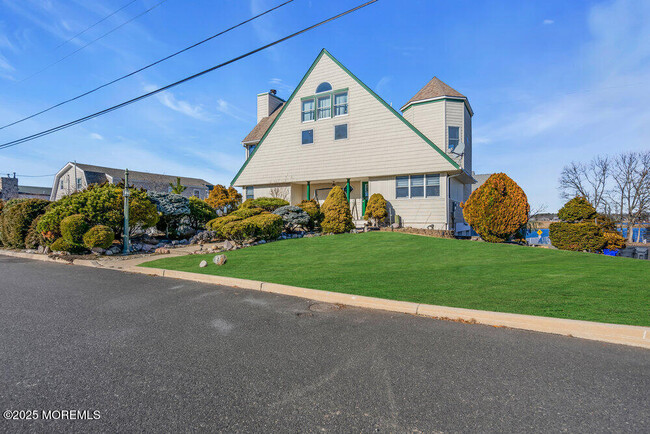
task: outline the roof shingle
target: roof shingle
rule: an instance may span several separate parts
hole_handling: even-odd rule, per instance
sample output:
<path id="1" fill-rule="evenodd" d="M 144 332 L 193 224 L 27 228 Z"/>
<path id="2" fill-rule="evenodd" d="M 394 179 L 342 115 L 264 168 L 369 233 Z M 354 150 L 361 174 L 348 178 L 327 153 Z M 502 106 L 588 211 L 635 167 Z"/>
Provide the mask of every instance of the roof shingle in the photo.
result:
<path id="1" fill-rule="evenodd" d="M 466 98 L 465 96 L 448 85 L 436 77 L 433 77 L 430 81 L 411 98 L 405 105 L 406 106 L 412 103 L 419 101 L 445 96 L 464 98 Z"/>
<path id="2" fill-rule="evenodd" d="M 285 103 L 281 103 L 272 114 L 268 116 L 261 119 L 260 121 L 246 137 L 244 138 L 243 143 L 254 142 L 259 142 L 271 125 L 280 112 L 282 107 Z"/>
<path id="3" fill-rule="evenodd" d="M 91 165 L 76 162 L 76 166 L 87 173 L 93 173 L 86 180 L 91 183 L 98 182 L 104 182 L 106 178 L 100 175 L 105 174 L 117 180 L 122 180 L 124 176 L 124 169 L 120 169 Z M 135 171 L 129 170 L 129 180 L 134 181 L 162 183 L 176 183 L 177 176 Z M 207 186 L 212 184 L 202 179 L 197 178 L 179 177 L 183 186 Z"/>

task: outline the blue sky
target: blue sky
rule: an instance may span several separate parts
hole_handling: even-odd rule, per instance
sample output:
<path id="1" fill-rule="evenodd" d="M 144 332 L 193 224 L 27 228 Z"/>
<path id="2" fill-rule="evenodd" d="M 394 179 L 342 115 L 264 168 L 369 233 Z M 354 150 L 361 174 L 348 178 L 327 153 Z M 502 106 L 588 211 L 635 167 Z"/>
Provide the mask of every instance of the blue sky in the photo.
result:
<path id="1" fill-rule="evenodd" d="M 22 175 L 52 174 L 69 161 L 205 178 L 210 182 L 227 184 L 245 160 L 241 140 L 255 124 L 256 94 L 274 87 L 286 99 L 322 47 L 327 49 L 388 102 L 400 107 L 434 75 L 468 96 L 474 111 L 474 166 L 477 173 L 503 171 L 522 185 L 534 207 L 545 203 L 552 212 L 561 205 L 556 182 L 563 165 L 572 160 L 586 160 L 599 153 L 647 149 L 650 143 L 650 2 L 646 0 L 517 2 L 513 1 L 409 1 L 381 0 L 374 5 L 273 48 L 137 104 L 52 135 L 0 151 L 0 173 L 15 172 Z M 160 1 L 139 0 L 85 34 L 57 49 L 59 44 L 122 5 L 128 0 L 0 0 L 0 123 L 5 124 L 129 72 L 282 2 L 278 0 L 168 0 L 147 14 L 28 80 L 20 81 Z M 0 132 L 0 142 L 19 138 L 113 105 L 216 64 L 358 4 L 362 1 L 319 1 L 297 0 L 268 16 L 86 98 Z M 52 178 L 20 178 L 22 185 L 51 185 Z"/>

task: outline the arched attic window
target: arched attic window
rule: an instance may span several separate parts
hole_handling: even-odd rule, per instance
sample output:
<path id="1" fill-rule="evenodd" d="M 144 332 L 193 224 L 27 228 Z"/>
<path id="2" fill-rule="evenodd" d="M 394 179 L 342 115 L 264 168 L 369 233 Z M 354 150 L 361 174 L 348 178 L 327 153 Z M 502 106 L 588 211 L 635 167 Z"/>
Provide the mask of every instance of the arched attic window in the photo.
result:
<path id="1" fill-rule="evenodd" d="M 316 90 L 316 93 L 320 93 L 330 91 L 332 90 L 332 86 L 327 82 L 322 82 L 324 83 L 319 84 Z"/>

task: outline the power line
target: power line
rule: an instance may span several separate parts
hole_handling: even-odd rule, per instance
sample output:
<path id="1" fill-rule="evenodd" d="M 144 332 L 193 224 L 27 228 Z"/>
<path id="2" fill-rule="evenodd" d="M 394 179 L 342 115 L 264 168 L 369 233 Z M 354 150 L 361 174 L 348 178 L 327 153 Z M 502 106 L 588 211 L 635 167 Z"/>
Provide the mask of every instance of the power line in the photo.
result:
<path id="1" fill-rule="evenodd" d="M 36 178 L 47 177 L 51 177 L 56 175 L 56 173 L 52 174 L 44 175 L 24 175 L 18 174 L 15 176 L 20 177 Z"/>
<path id="2" fill-rule="evenodd" d="M 185 78 L 132 99 L 92 114 L 41 132 L 12 141 L 1 144 L 0 149 L 7 148 L 48 135 L 86 121 L 103 115 L 159 93 L 223 67 L 247 57 L 311 30 L 369 5 L 379 0 L 371 0 L 367 2 L 334 16 L 289 35 L 263 46 L 222 63 Z"/>
<path id="3" fill-rule="evenodd" d="M 83 34 L 109 18 L 119 12 L 137 1 L 138 0 L 132 0 L 118 9 L 109 14 L 93 24 L 85 28 L 85 29 L 71 37 L 54 48 L 57 49 Z"/>
<path id="4" fill-rule="evenodd" d="M 138 18 L 146 14 L 159 6 L 168 0 L 161 0 L 156 4 L 137 15 L 100 36 L 75 50 L 59 59 L 18 82 L 21 83 L 39 74 L 77 53 L 92 44 L 107 36 Z"/>
<path id="5" fill-rule="evenodd" d="M 281 4 L 265 11 L 257 15 L 239 23 L 227 29 L 213 35 L 203 40 L 185 48 L 170 55 L 154 62 L 134 71 L 79 95 L 56 104 L 36 113 L 0 127 L 1 130 L 42 114 L 60 106 L 88 95 L 101 89 L 138 73 L 165 61 L 175 56 L 198 46 L 228 32 L 271 12 L 285 5 L 294 1 L 295 0 L 288 0 Z"/>

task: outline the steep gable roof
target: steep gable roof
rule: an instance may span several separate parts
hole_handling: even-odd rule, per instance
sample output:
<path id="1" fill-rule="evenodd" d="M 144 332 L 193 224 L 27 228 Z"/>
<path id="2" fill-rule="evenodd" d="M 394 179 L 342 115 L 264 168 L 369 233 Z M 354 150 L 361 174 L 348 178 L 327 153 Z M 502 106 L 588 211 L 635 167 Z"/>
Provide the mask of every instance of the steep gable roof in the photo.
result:
<path id="1" fill-rule="evenodd" d="M 265 139 L 271 131 L 303 85 L 306 80 L 324 55 L 327 56 L 364 89 L 402 122 L 449 163 L 454 170 L 460 169 L 460 166 L 448 155 L 443 151 L 392 107 L 388 104 L 325 49 L 322 49 L 291 95 L 278 111 L 276 110 L 277 115 L 263 135 L 254 151 L 249 156 L 231 182 L 233 186 L 248 164 L 259 150 Z"/>
<path id="2" fill-rule="evenodd" d="M 244 139 L 241 143 L 252 143 L 259 142 L 264 135 L 268 130 L 280 112 L 282 106 L 286 103 L 281 103 L 271 115 L 263 118 L 260 121 L 253 129 Z"/>
<path id="3" fill-rule="evenodd" d="M 412 97 L 405 105 L 415 102 L 439 97 L 448 96 L 453 97 L 466 98 L 465 96 L 434 76 L 431 80 Z"/>

